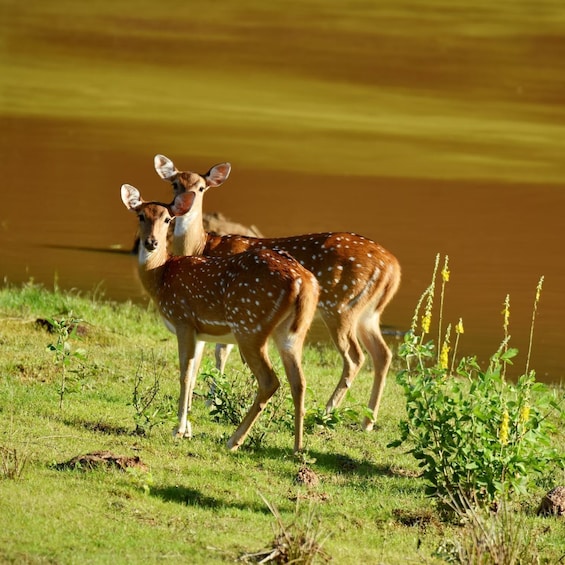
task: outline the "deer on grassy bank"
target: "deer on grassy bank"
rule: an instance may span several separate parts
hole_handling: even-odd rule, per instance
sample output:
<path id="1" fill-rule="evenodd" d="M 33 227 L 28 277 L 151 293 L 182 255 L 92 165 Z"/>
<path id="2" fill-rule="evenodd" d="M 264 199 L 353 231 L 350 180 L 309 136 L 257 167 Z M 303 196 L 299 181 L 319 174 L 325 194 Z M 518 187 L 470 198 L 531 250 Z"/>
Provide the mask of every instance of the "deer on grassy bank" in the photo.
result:
<path id="1" fill-rule="evenodd" d="M 268 356 L 268 342 L 271 337 L 277 346 L 289 382 L 295 410 L 295 452 L 302 449 L 305 383 L 301 362 L 304 340 L 315 313 L 319 290 L 315 277 L 284 251 L 257 249 L 231 257 L 173 257 L 168 253 L 166 242 L 168 225 L 174 217 L 180 218 L 191 209 L 195 196 L 190 192 L 177 195 L 171 205 L 144 201 L 138 190 L 130 185 L 122 185 L 121 197 L 126 208 L 138 215 L 140 236 L 138 266 L 141 282 L 157 306 L 165 322 L 177 336 L 180 371 L 180 392 L 178 412 L 178 426 L 175 433 L 178 437 L 191 437 L 191 426 L 188 419 L 196 376 L 195 365 L 200 362 L 201 349 L 198 344 L 208 340 L 217 343 L 237 343 L 242 356 L 257 380 L 258 388 L 254 402 L 228 443 L 228 448 L 235 450 L 240 446 L 267 403 L 280 385 Z"/>
<path id="2" fill-rule="evenodd" d="M 204 175 L 179 171 L 169 158 L 157 154 L 154 159 L 155 170 L 161 178 L 171 184 L 175 195 L 192 194 L 193 203 L 190 212 L 176 220 L 173 241 L 174 253 L 180 255 L 197 255 L 226 257 L 252 249 L 281 249 L 292 255 L 317 278 L 320 288 L 318 310 L 343 360 L 343 367 L 340 379 L 325 408 L 328 412 L 338 407 L 364 362 L 364 356 L 358 337 L 372 358 L 374 369 L 373 385 L 369 401 L 370 416 L 364 417 L 363 426 L 366 431 L 372 429 L 378 413 L 392 354 L 381 333 L 380 320 L 383 311 L 398 289 L 401 276 L 400 265 L 394 256 L 380 245 L 357 234 L 337 232 L 319 233 L 279 238 L 257 238 L 241 236 L 217 236 L 205 232 L 202 222 L 202 205 L 204 194 L 209 188 L 220 186 L 226 179 L 231 169 L 230 163 L 222 163 L 213 167 Z"/>

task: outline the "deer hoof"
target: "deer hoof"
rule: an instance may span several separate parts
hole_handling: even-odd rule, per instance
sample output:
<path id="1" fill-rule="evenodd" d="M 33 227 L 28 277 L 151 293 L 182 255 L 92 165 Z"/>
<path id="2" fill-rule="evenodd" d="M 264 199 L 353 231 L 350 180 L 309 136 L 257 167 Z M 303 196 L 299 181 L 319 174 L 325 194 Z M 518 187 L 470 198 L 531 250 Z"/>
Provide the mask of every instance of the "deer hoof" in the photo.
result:
<path id="1" fill-rule="evenodd" d="M 176 439 L 191 439 L 192 437 L 192 431 L 190 423 L 188 421 L 184 429 L 184 431 L 182 428 L 178 428 L 173 431 L 173 437 Z"/>
<path id="2" fill-rule="evenodd" d="M 236 451 L 239 447 L 239 446 L 233 438 L 229 438 L 231 439 L 227 442 L 227 446 L 228 450 L 232 451 Z"/>
<path id="3" fill-rule="evenodd" d="M 371 418 L 365 417 L 362 423 L 362 427 L 363 431 L 368 432 L 369 432 L 373 431 L 374 427 L 374 422 Z"/>

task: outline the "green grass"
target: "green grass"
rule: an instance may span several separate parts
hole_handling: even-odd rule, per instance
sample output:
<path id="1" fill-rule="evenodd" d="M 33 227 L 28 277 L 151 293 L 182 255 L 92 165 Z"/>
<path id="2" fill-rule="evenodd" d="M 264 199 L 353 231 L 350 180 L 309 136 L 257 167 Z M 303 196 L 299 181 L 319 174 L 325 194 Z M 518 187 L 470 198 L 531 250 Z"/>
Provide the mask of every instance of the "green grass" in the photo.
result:
<path id="1" fill-rule="evenodd" d="M 163 369 L 160 395 L 178 396 L 176 342 L 161 325 L 152 309 L 130 304 L 117 304 L 71 293 L 48 292 L 32 284 L 0 289 L 0 448 L 14 450 L 25 464 L 15 478 L 0 478 L 0 515 L 4 516 L 0 536 L 0 561 L 11 563 L 151 563 L 183 560 L 192 563 L 230 563 L 240 556 L 268 548 L 274 537 L 274 518 L 260 496 L 278 508 L 285 524 L 295 521 L 297 499 L 300 515 L 314 509 L 324 531 L 332 534 L 324 547 L 336 564 L 441 562 L 433 555 L 442 540 L 460 535 L 458 527 L 441 522 L 432 501 L 425 497 L 414 459 L 401 450 L 385 446 L 398 435 L 398 422 L 403 416 L 403 395 L 390 375 L 376 431 L 365 435 L 356 425 L 340 424 L 335 430 L 317 429 L 305 435 L 307 464 L 320 479 L 316 486 L 299 485 L 294 481 L 301 464 L 292 454 L 292 431 L 284 429 L 269 432 L 260 448 L 228 452 L 225 445 L 233 427 L 213 422 L 201 394 L 197 397 L 192 418 L 194 439 L 176 442 L 171 435 L 173 421 L 154 427 L 149 437 L 136 436 L 132 398 L 135 373 L 141 365 L 149 373 Z M 61 410 L 59 406 L 57 366 L 47 346 L 55 337 L 35 325 L 36 318 L 70 314 L 83 319 L 88 333 L 70 346 L 86 349 L 86 359 L 70 366 L 76 370 Z M 565 552 L 565 524 L 559 519 L 534 517 L 536 506 L 549 485 L 563 483 L 563 476 L 550 477 L 522 502 L 523 513 L 536 538 L 544 562 L 556 562 Z M 323 405 L 337 379 L 340 363 L 335 350 L 311 344 L 305 352 L 304 364 L 309 386 L 307 408 Z M 53 466 L 74 456 L 105 449 L 121 456 L 139 456 L 149 470 L 57 470 Z M 355 383 L 345 406 L 359 409 L 368 397 L 371 377 L 366 367 Z M 228 363 L 228 373 L 246 371 L 235 354 Z M 203 364 L 206 372 L 213 368 L 211 347 Z M 563 431 L 554 441 L 564 442 Z M 197 386 L 203 393 L 204 381 Z"/>

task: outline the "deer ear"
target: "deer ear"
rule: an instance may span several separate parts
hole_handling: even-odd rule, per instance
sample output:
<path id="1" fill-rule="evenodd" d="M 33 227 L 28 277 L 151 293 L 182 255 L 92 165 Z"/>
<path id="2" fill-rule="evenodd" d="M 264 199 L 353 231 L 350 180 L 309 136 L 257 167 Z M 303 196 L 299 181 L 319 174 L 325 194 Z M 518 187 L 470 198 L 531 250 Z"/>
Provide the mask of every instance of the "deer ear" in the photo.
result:
<path id="1" fill-rule="evenodd" d="M 229 176 L 231 169 L 231 163 L 221 163 L 212 167 L 204 177 L 206 181 L 207 187 L 214 187 L 219 186 L 225 182 Z"/>
<path id="2" fill-rule="evenodd" d="M 129 210 L 135 212 L 138 207 L 144 202 L 138 190 L 134 187 L 128 184 L 124 184 L 121 188 L 121 197 L 124 204 Z"/>
<path id="3" fill-rule="evenodd" d="M 172 216 L 181 216 L 187 213 L 191 208 L 194 202 L 195 198 L 195 194 L 192 192 L 186 192 L 180 194 L 176 196 L 173 202 L 169 208 L 169 211 Z"/>
<path id="4" fill-rule="evenodd" d="M 172 161 L 163 155 L 157 154 L 154 158 L 154 166 L 157 173 L 162 179 L 168 181 L 179 173 Z"/>

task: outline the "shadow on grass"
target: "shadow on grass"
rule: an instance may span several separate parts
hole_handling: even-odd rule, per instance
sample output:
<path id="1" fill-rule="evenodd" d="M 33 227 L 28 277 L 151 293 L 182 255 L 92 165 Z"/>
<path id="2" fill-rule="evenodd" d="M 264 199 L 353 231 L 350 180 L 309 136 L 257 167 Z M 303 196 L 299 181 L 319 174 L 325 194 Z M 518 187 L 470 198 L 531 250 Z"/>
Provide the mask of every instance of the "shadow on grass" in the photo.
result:
<path id="1" fill-rule="evenodd" d="M 166 502 L 173 502 L 181 505 L 197 507 L 216 510 L 229 508 L 261 513 L 266 514 L 270 513 L 269 509 L 264 505 L 235 502 L 217 498 L 207 495 L 192 487 L 176 486 L 163 486 L 151 488 L 151 495 Z"/>
<path id="2" fill-rule="evenodd" d="M 337 452 L 325 452 L 313 450 L 306 450 L 303 456 L 294 456 L 298 467 L 303 461 L 315 470 L 330 473 L 356 475 L 362 477 L 368 477 L 377 475 L 382 476 L 409 477 L 409 473 L 389 465 L 378 465 L 367 459 L 358 459 L 346 454 Z M 289 450 L 276 447 L 245 448 L 245 445 L 242 449 L 261 458 L 266 457 L 272 459 L 283 459 L 293 456 Z"/>
<path id="3" fill-rule="evenodd" d="M 135 435 L 134 430 L 125 427 L 98 421 L 89 421 L 81 419 L 64 419 L 63 422 L 65 425 L 77 428 L 81 428 L 91 432 L 107 435 L 125 436 L 130 435 Z"/>
<path id="4" fill-rule="evenodd" d="M 325 489 L 325 484 L 329 484 L 333 481 L 326 482 L 332 476 L 341 477 L 346 483 L 365 484 L 367 488 L 373 488 L 375 478 L 386 478 L 391 493 L 421 493 L 423 489 L 423 483 L 419 480 L 422 472 L 404 468 L 391 464 L 377 464 L 365 458 L 354 458 L 347 454 L 335 452 L 324 452 L 313 450 L 307 450 L 303 457 L 295 457 L 298 477 L 300 466 L 305 465 L 320 477 L 320 489 Z M 290 453 L 285 449 L 265 447 L 255 451 L 256 457 L 278 459 L 288 457 Z"/>

